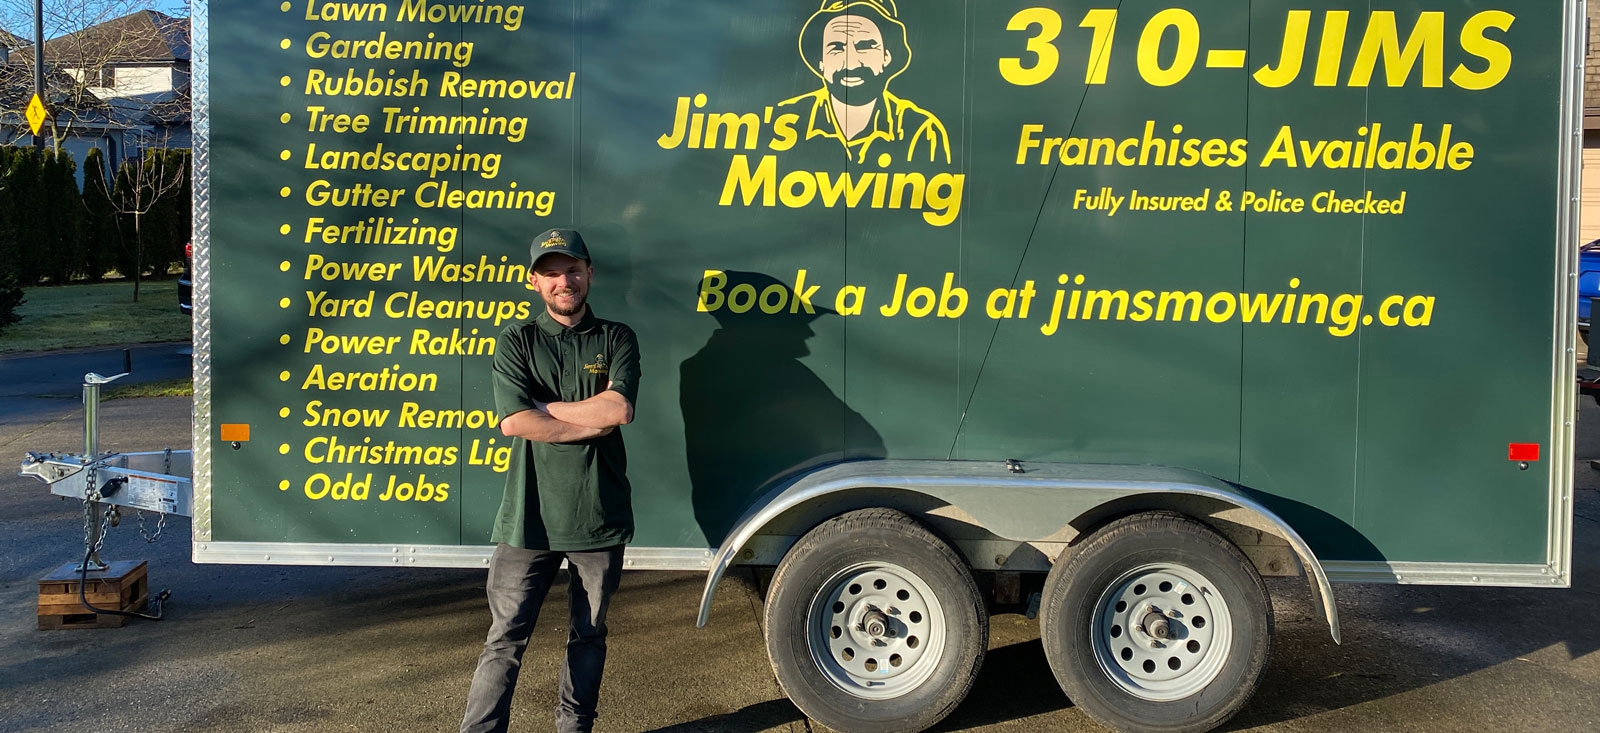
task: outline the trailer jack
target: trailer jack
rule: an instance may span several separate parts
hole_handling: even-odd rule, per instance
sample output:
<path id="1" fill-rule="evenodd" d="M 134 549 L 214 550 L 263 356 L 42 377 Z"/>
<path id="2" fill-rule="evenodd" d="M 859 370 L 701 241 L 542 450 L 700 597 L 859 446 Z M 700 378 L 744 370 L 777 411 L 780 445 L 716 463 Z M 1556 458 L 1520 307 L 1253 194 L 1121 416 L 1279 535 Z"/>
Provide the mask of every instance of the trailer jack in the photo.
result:
<path id="1" fill-rule="evenodd" d="M 84 450 L 83 454 L 26 453 L 19 474 L 34 476 L 49 485 L 52 494 L 84 502 L 84 559 L 69 570 L 77 576 L 76 591 L 81 606 L 93 612 L 90 618 L 127 617 L 161 621 L 161 605 L 171 594 L 166 589 L 148 598 L 155 607 L 154 613 L 142 613 L 143 598 L 124 608 L 99 608 L 89 602 L 86 592 L 94 572 L 96 584 L 117 584 L 143 574 L 144 562 L 115 572 L 100 556 L 108 528 L 120 523 L 123 508 L 133 509 L 138 519 L 140 533 L 146 542 L 154 542 L 162 535 L 168 515 L 192 516 L 192 452 L 171 450 L 136 453 L 100 452 L 98 414 L 102 386 L 126 376 L 131 370 L 125 360 L 125 372 L 107 377 L 92 372 L 85 375 L 82 387 L 84 414 Z M 41 628 L 59 628 L 64 619 L 78 619 L 82 615 L 47 616 L 41 611 Z M 145 528 L 142 511 L 156 511 L 159 515 L 153 534 Z"/>

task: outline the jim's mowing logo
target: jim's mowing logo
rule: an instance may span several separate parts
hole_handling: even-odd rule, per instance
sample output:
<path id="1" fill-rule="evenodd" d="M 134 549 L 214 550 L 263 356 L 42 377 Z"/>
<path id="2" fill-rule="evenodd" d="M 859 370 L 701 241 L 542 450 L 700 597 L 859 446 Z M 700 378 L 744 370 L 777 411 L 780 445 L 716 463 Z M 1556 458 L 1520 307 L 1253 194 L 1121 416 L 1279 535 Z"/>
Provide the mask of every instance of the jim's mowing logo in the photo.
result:
<path id="1" fill-rule="evenodd" d="M 828 0 L 799 27 L 799 59 L 821 82 L 820 88 L 764 108 L 761 112 L 704 111 L 709 101 L 706 93 L 678 97 L 671 130 L 657 139 L 659 147 L 763 152 L 736 152 L 731 158 L 718 203 L 723 206 L 807 207 L 812 206 L 912 210 L 933 226 L 946 226 L 959 216 L 965 175 L 950 171 L 950 144 L 946 128 L 935 114 L 889 91 L 891 82 L 911 68 L 913 53 L 893 0 Z M 843 165 L 831 171 L 788 170 L 781 166 L 784 153 L 802 145 L 823 145 L 837 152 Z"/>

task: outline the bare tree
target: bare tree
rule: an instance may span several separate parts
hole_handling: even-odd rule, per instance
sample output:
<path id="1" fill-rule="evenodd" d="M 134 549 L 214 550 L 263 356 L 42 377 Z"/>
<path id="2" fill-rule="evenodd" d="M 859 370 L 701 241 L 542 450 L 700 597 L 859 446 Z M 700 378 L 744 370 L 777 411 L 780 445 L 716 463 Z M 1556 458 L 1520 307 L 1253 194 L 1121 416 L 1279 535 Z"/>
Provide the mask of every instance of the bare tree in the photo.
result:
<path id="1" fill-rule="evenodd" d="M 148 250 L 147 241 L 149 235 L 147 221 L 160 207 L 169 205 L 186 181 L 188 160 L 186 156 L 173 155 L 164 150 L 148 150 L 141 161 L 129 161 L 119 169 L 111 198 L 115 213 L 132 220 L 133 256 L 132 276 L 134 284 L 133 301 L 137 302 Z"/>

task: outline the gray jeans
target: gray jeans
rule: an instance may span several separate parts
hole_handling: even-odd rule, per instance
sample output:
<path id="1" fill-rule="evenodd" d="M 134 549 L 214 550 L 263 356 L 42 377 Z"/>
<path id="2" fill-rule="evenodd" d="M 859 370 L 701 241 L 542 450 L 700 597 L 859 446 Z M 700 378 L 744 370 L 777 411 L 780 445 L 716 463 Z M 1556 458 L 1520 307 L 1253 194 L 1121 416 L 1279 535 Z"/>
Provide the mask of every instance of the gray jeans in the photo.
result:
<path id="1" fill-rule="evenodd" d="M 564 557 L 569 565 L 570 628 L 556 711 L 556 730 L 560 733 L 587 733 L 593 727 L 606 653 L 606 613 L 609 601 L 619 584 L 623 553 L 623 546 L 583 552 L 566 552 L 522 549 L 499 544 L 491 557 L 486 586 L 492 623 L 471 684 L 461 731 L 474 733 L 507 730 L 511 701 L 524 654 L 541 606 Z"/>

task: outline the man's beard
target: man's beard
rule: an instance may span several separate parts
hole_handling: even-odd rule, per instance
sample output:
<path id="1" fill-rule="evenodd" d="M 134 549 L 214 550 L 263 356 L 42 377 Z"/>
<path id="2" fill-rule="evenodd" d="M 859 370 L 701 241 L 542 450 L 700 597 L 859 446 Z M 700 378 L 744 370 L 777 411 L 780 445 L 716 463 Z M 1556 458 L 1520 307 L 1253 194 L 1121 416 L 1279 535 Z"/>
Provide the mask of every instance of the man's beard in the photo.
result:
<path id="1" fill-rule="evenodd" d="M 827 88 L 831 96 L 853 106 L 863 105 L 880 96 L 885 89 L 888 79 L 869 68 L 861 66 L 848 69 L 842 69 L 833 73 L 826 83 Z M 840 82 L 847 76 L 860 78 L 863 83 L 853 86 L 846 86 Z"/>
<path id="2" fill-rule="evenodd" d="M 573 316 L 582 312 L 586 304 L 586 294 L 573 291 L 570 293 L 573 297 L 575 302 L 570 308 L 564 308 L 556 304 L 553 298 L 546 302 L 547 307 L 553 314 L 561 316 Z"/>

